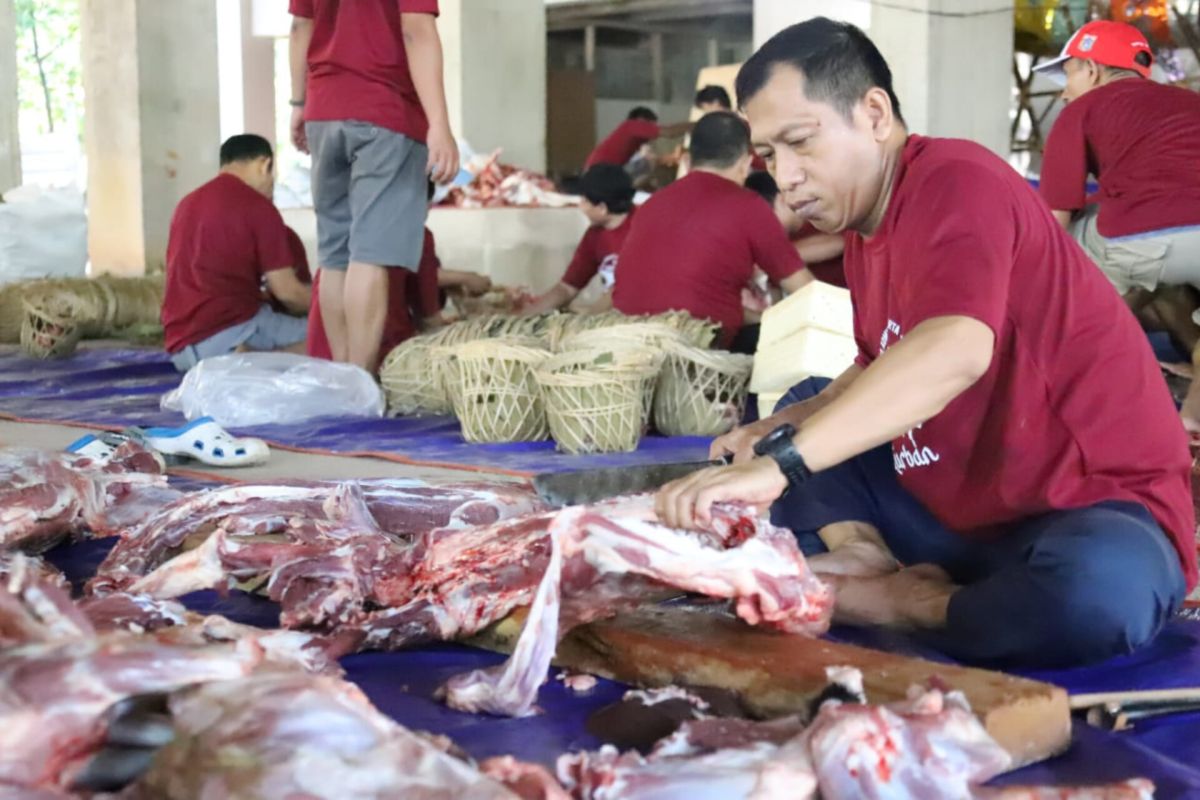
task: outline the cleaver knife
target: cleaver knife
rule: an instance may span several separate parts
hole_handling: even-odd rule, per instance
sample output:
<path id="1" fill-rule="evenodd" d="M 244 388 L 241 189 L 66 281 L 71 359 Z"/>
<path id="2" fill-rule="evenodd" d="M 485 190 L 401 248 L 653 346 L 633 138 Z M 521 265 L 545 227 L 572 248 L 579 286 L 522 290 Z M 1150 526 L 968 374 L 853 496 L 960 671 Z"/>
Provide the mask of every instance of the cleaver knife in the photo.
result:
<path id="1" fill-rule="evenodd" d="M 670 482 L 705 468 L 728 465 L 732 460 L 715 460 L 711 461 L 695 461 L 538 474 L 532 480 L 533 486 L 540 498 L 552 507 L 586 504 L 620 495 L 642 493 L 655 490 Z"/>

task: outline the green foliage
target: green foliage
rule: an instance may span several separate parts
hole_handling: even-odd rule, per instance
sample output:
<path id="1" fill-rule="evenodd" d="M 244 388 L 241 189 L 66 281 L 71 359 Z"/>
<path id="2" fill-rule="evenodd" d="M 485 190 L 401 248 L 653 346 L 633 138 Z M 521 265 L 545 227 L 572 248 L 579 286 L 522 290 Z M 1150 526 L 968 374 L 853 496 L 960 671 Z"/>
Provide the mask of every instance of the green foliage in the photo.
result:
<path id="1" fill-rule="evenodd" d="M 42 133 L 69 131 L 82 136 L 83 102 L 82 61 L 80 42 L 80 0 L 15 0 L 19 89 L 22 125 Z"/>

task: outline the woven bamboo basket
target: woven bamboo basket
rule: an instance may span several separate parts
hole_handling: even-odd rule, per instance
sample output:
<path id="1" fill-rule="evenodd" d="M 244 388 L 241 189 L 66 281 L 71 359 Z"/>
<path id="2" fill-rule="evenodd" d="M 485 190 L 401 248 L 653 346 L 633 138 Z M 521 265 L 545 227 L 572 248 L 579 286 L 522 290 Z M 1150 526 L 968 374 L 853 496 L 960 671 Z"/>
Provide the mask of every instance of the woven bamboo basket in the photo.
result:
<path id="1" fill-rule="evenodd" d="M 729 431 L 740 421 L 745 409 L 754 357 L 697 348 L 677 343 L 668 346 L 666 359 L 659 381 L 654 403 L 654 421 L 658 432 L 671 436 L 717 436 Z"/>
<path id="2" fill-rule="evenodd" d="M 476 443 L 496 443 L 546 440 L 549 436 L 545 410 L 535 371 L 550 356 L 549 352 L 521 339 L 493 339 L 476 341 L 457 346 L 454 353 L 455 364 L 452 375 L 458 379 L 447 381 L 447 392 L 451 395 L 465 440 Z"/>
<path id="3" fill-rule="evenodd" d="M 384 359 L 379 371 L 380 384 L 384 391 L 388 406 L 388 412 L 390 416 L 432 414 L 446 411 L 444 393 L 437 382 L 433 358 L 433 351 L 437 345 L 432 336 L 420 336 L 405 341 L 393 348 Z"/>
<path id="4" fill-rule="evenodd" d="M 550 431 L 560 450 L 572 454 L 604 452 L 627 452 L 636 448 L 647 427 L 648 413 L 646 398 L 652 396 L 662 362 L 659 353 L 629 349 L 598 349 L 589 351 L 577 351 L 556 356 L 544 362 L 536 374 L 541 390 Z"/>
<path id="5" fill-rule="evenodd" d="M 626 322 L 605 327 L 601 331 L 593 330 L 578 331 L 562 339 L 559 350 L 565 352 L 581 349 L 595 349 L 598 341 L 602 341 L 604 347 L 629 346 L 663 352 L 671 344 L 684 344 L 689 342 L 682 332 L 675 328 L 661 322 L 651 320 Z"/>
<path id="6" fill-rule="evenodd" d="M 32 357 L 45 359 L 65 357 L 73 353 L 83 337 L 84 329 L 77 317 L 75 307 L 65 298 L 53 295 L 46 298 L 36 297 L 23 299 L 23 319 L 20 331 L 20 342 L 23 352 Z"/>
<path id="7" fill-rule="evenodd" d="M 121 278 L 106 276 L 97 279 L 73 278 L 26 281 L 0 288 L 0 342 L 21 341 L 27 354 L 37 357 L 57 357 L 71 354 L 81 339 L 119 337 L 152 338 L 161 334 L 159 320 L 164 286 L 163 277 Z"/>

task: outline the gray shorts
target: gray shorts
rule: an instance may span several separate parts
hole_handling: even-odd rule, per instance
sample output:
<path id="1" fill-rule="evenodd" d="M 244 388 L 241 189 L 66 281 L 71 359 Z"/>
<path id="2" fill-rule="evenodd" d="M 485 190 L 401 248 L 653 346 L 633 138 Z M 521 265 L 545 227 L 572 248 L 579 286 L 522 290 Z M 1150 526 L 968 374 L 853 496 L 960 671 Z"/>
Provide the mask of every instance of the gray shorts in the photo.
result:
<path id="1" fill-rule="evenodd" d="M 1092 205 L 1071 223 L 1070 232 L 1123 296 L 1136 287 L 1151 291 L 1162 285 L 1166 286 L 1188 284 L 1200 288 L 1200 227 L 1173 228 L 1114 238 L 1103 237 L 1096 228 L 1098 206 Z"/>
<path id="2" fill-rule="evenodd" d="M 410 268 L 415 271 L 421 259 L 427 211 L 427 146 L 398 133 L 372 124 L 354 121 L 318 121 L 305 123 L 312 159 L 312 191 L 317 218 L 319 267 L 345 271 L 350 262 Z"/>
<path id="3" fill-rule="evenodd" d="M 265 304 L 251 319 L 225 329 L 194 345 L 187 346 L 171 356 L 172 362 L 178 371 L 185 372 L 204 358 L 227 354 L 244 345 L 253 350 L 262 351 L 278 350 L 305 341 L 307 333 L 307 318 L 293 316 L 276 311 Z"/>

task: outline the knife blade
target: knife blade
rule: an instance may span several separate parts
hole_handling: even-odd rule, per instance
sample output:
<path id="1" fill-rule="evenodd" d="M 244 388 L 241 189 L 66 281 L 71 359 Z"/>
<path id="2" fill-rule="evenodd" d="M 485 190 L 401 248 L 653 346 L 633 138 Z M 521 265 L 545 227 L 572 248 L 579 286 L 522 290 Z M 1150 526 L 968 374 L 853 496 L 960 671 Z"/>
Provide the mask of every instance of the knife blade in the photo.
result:
<path id="1" fill-rule="evenodd" d="M 589 503 L 625 494 L 635 494 L 655 490 L 670 482 L 705 468 L 726 465 L 728 460 L 698 461 L 608 468 L 537 474 L 531 482 L 540 498 L 552 507 L 559 507 Z"/>

